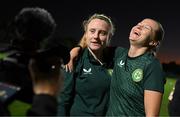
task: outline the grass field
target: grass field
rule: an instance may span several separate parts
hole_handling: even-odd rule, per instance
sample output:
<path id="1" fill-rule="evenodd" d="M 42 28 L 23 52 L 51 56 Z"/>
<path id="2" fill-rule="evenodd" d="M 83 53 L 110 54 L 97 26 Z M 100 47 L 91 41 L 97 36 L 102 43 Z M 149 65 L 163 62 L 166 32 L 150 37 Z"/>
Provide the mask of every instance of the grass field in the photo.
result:
<path id="1" fill-rule="evenodd" d="M 176 79 L 171 78 L 167 78 L 167 80 L 165 86 L 165 91 L 163 97 L 162 106 L 161 104 L 160 116 L 168 116 L 168 97 L 175 84 Z M 16 100 L 17 101 L 15 101 L 9 106 L 9 110 L 10 110 L 12 116 L 24 116 L 27 109 L 30 108 L 30 105 Z"/>
<path id="2" fill-rule="evenodd" d="M 169 95 L 173 88 L 175 84 L 176 80 L 177 79 L 171 78 L 167 78 L 166 84 L 165 85 L 165 89 L 162 102 L 160 113 L 160 116 L 169 116 L 168 113 L 168 99 Z"/>
<path id="3" fill-rule="evenodd" d="M 26 115 L 26 111 L 31 107 L 31 105 L 23 102 L 21 101 L 15 100 L 11 105 L 10 104 L 8 108 L 11 114 L 11 116 L 25 116 Z"/>

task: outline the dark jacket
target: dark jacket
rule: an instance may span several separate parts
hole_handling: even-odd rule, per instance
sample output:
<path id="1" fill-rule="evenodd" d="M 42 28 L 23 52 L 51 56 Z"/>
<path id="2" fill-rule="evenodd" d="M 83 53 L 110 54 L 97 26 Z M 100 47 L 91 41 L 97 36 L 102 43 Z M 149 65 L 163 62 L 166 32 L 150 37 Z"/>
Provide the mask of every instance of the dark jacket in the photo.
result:
<path id="1" fill-rule="evenodd" d="M 33 103 L 31 108 L 28 110 L 27 115 L 28 116 L 55 116 L 57 113 L 57 101 L 55 97 L 48 95 L 42 94 L 40 95 L 35 95 L 33 99 Z"/>
<path id="2" fill-rule="evenodd" d="M 72 116 L 100 116 L 104 116 L 107 110 L 109 101 L 109 89 L 111 78 L 111 76 L 108 71 L 109 65 L 106 64 L 108 63 L 104 63 L 104 65 L 100 65 L 100 63 L 93 58 L 93 57 L 88 50 L 89 49 L 85 49 L 82 53 L 82 56 L 80 57 L 73 73 L 71 73 L 65 72 L 65 75 L 64 88 L 59 97 L 58 114 L 58 115 L 65 116 L 69 115 Z"/>

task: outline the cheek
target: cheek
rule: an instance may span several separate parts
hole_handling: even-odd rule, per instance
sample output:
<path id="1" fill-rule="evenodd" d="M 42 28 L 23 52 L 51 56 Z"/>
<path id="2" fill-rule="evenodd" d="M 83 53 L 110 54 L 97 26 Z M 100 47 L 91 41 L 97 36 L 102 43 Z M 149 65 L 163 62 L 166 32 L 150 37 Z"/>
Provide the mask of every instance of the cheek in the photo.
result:
<path id="1" fill-rule="evenodd" d="M 149 39 L 151 37 L 151 33 L 150 32 L 142 31 L 141 33 L 142 37 L 146 39 L 147 37 Z"/>
<path id="2" fill-rule="evenodd" d="M 86 41 L 88 47 L 90 44 L 90 39 L 88 39 Z"/>
<path id="3" fill-rule="evenodd" d="M 85 42 L 88 46 L 90 43 L 90 39 L 91 39 L 89 35 L 87 33 L 85 36 L 86 40 Z"/>
<path id="4" fill-rule="evenodd" d="M 107 37 L 103 37 L 105 38 L 101 38 L 101 41 L 102 45 L 107 46 L 109 43 L 109 38 Z"/>

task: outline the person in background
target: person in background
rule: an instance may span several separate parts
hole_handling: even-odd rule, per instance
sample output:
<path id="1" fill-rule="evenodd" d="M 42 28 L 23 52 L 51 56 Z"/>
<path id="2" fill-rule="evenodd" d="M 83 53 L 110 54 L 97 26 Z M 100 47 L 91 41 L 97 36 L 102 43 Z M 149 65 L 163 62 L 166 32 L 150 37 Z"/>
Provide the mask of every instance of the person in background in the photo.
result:
<path id="1" fill-rule="evenodd" d="M 158 22 L 152 19 L 148 18 L 144 19 L 132 28 L 129 37 L 130 44 L 130 48 L 128 49 L 123 48 L 119 47 L 115 50 L 114 66 L 113 70 L 111 83 L 110 87 L 110 101 L 108 110 L 106 115 L 109 116 L 158 116 L 159 114 L 162 97 L 164 91 L 165 77 L 162 67 L 159 61 L 156 57 L 156 53 L 159 46 L 164 36 L 164 31 L 162 25 Z M 68 69 L 72 69 L 74 59 L 78 54 L 81 48 L 77 47 L 73 49 L 72 48 L 71 52 L 71 57 L 70 62 L 66 65 Z M 80 44 L 82 47 L 86 44 Z M 80 41 L 83 42 L 85 41 Z"/>
<path id="2" fill-rule="evenodd" d="M 175 87 L 170 95 L 169 103 L 168 107 L 169 111 L 169 115 L 172 116 L 180 116 L 180 106 L 179 108 L 180 102 L 180 94 L 179 96 L 180 92 L 179 94 L 180 86 L 180 81 L 179 78 L 176 82 Z"/>
<path id="3" fill-rule="evenodd" d="M 112 22 L 110 18 L 103 14 L 93 14 L 88 20 L 84 21 L 83 26 L 84 24 L 84 34 L 81 40 L 85 40 L 86 45 L 88 46 L 83 50 L 81 54 L 78 58 L 76 62 L 75 69 L 73 72 L 65 72 L 65 78 L 63 90 L 59 96 L 58 113 L 59 116 L 104 116 L 107 110 L 109 102 L 109 93 L 111 77 L 108 71 L 108 68 L 112 68 L 110 62 L 107 62 L 108 57 L 105 55 L 104 50 L 109 43 L 112 36 L 113 36 L 114 32 L 114 27 Z"/>
<path id="4" fill-rule="evenodd" d="M 24 8 L 17 14 L 9 27 L 11 32 L 8 32 L 11 42 L 9 46 L 0 52 L 6 55 L 2 60 L 0 64 L 0 82 L 4 82 L 13 85 L 18 86 L 22 89 L 18 92 L 16 99 L 18 99 L 25 102 L 30 103 L 32 102 L 33 91 L 32 90 L 32 84 L 28 68 L 28 64 L 30 59 L 37 51 L 41 49 L 41 44 L 47 39 L 51 38 L 55 30 L 56 26 L 56 24 L 54 20 L 49 12 L 42 8 L 37 7 L 33 8 L 25 7 L 27 8 Z"/>
<path id="5" fill-rule="evenodd" d="M 63 56 L 65 56 L 65 54 L 61 56 L 53 56 L 46 58 L 47 59 L 43 61 L 42 64 L 47 64 L 42 66 L 47 68 L 46 69 L 42 68 L 41 64 L 38 63 L 41 62 L 38 57 L 34 57 L 34 58 L 30 60 L 30 62 L 28 66 L 32 80 L 33 88 L 34 93 L 32 106 L 27 110 L 26 115 L 29 116 L 53 116 L 57 115 L 57 95 L 61 90 L 63 83 L 64 78 L 61 69 L 61 67 L 63 64 L 62 60 L 67 59 Z M 4 108 L 5 106 L 0 99 L 0 115 L 1 115 L 5 116 L 10 115 L 6 108 Z M 2 99 L 2 95 L 0 95 L 1 100 Z M 13 85 L 9 85 L 7 86 L 11 86 Z"/>
<path id="6" fill-rule="evenodd" d="M 59 64 L 52 66 L 54 71 L 53 71 L 48 74 L 49 66 L 45 66 L 48 65 L 45 61 L 54 56 L 63 58 L 65 58 L 68 53 L 63 46 L 61 47 L 61 51 L 63 47 L 63 52 L 61 52 L 57 49 L 45 48 L 42 47 L 43 42 L 49 39 L 52 37 L 56 27 L 56 22 L 48 11 L 42 8 L 36 7 L 28 8 L 30 7 L 25 7 L 16 15 L 11 25 L 8 33 L 11 41 L 10 45 L 2 50 L 1 49 L 1 54 L 6 55 L 1 58 L 0 65 L 0 82 L 6 84 L 10 86 L 15 86 L 20 87 L 20 91 L 17 91 L 17 94 L 11 98 L 10 96 L 8 101 L 2 102 L 3 113 L 0 113 L 0 115 L 10 115 L 7 108 L 10 103 L 14 101 L 14 99 L 29 103 L 31 104 L 35 92 L 36 96 L 35 95 L 31 111 L 29 111 L 30 115 L 55 115 L 57 110 L 55 106 L 51 109 L 47 108 L 45 104 L 46 102 L 42 103 L 43 100 L 37 101 L 37 98 L 41 97 L 45 97 L 44 94 L 48 94 L 53 97 L 52 103 L 56 106 L 54 99 L 58 84 L 54 83 L 58 81 L 59 68 Z M 29 62 L 32 58 L 36 58 L 35 65 L 41 67 L 37 70 L 34 66 L 34 62 L 32 62 L 32 68 L 30 69 L 33 79 L 33 83 L 32 81 L 28 67 Z M 44 111 L 41 114 L 41 110 L 37 113 L 32 114 L 40 102 L 42 107 L 48 111 Z M 44 80 L 34 80 L 39 78 Z M 44 53 L 41 57 L 41 50 L 43 54 Z M 50 114 L 47 113 L 51 110 Z M 48 76 L 50 80 L 47 80 Z M 33 92 L 32 88 L 34 90 L 34 94 Z M 36 75 L 32 75 L 33 73 Z M 53 80 L 51 80 L 51 76 Z M 42 79 L 45 78 L 46 80 Z"/>
<path id="7" fill-rule="evenodd" d="M 32 80 L 33 88 L 33 90 L 35 94 L 33 98 L 33 102 L 31 108 L 27 111 L 27 115 L 30 116 L 53 116 L 57 115 L 57 106 L 58 108 L 57 98 L 56 98 L 58 93 L 60 92 L 63 85 L 64 77 L 63 78 L 63 73 L 60 66 L 64 64 L 59 60 L 65 57 L 49 57 L 46 63 L 44 62 L 46 64 L 47 64 L 48 71 L 44 72 L 41 68 L 37 62 L 39 61 L 36 59 L 31 59 L 29 64 L 29 68 Z"/>

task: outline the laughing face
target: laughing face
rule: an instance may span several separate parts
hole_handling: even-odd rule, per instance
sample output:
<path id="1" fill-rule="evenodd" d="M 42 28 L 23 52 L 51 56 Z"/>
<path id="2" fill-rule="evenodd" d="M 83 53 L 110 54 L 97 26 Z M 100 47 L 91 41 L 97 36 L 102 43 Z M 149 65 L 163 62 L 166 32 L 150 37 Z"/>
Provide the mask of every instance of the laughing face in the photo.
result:
<path id="1" fill-rule="evenodd" d="M 88 24 L 87 28 L 87 32 L 86 30 L 85 36 L 87 40 L 87 44 L 89 48 L 93 51 L 100 50 L 106 47 L 106 46 L 109 41 L 110 35 L 110 26 L 106 21 L 99 19 L 94 19 Z"/>
<path id="2" fill-rule="evenodd" d="M 145 19 L 139 23 L 135 26 L 133 27 L 130 33 L 129 37 L 131 45 L 134 45 L 142 47 L 143 46 L 147 47 L 148 46 L 154 41 L 155 35 L 155 31 L 158 30 L 158 25 L 154 20 L 150 19 Z"/>

